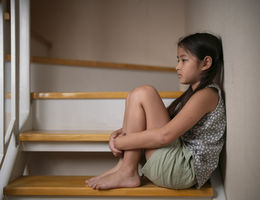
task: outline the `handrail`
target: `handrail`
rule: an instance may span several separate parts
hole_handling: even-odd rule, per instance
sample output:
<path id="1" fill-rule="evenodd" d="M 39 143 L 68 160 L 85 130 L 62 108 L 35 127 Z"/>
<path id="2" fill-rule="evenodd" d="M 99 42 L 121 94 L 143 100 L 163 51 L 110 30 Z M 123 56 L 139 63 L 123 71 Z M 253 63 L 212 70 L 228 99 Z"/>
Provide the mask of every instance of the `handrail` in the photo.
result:
<path id="1" fill-rule="evenodd" d="M 175 73 L 176 69 L 173 67 L 157 66 L 145 65 L 131 64 L 121 63 L 105 62 L 99 61 L 79 60 L 70 59 L 52 58 L 35 56 L 31 56 L 31 62 L 45 64 L 61 65 L 72 66 L 90 67 L 95 68 L 119 69 L 132 70 L 156 71 L 163 72 L 171 72 Z M 11 57 L 9 53 L 6 58 L 10 61 Z"/>

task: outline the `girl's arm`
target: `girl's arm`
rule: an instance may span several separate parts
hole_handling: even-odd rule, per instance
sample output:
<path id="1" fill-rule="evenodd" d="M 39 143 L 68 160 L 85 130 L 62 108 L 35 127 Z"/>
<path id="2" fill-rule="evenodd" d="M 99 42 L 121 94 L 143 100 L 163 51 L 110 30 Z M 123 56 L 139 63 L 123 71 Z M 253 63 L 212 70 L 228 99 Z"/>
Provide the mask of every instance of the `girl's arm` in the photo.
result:
<path id="1" fill-rule="evenodd" d="M 216 107 L 218 103 L 218 96 L 217 92 L 213 89 L 209 88 L 205 88 L 195 93 L 189 100 L 177 115 L 168 123 L 164 126 L 160 128 L 149 130 L 144 131 L 136 133 L 132 133 L 117 137 L 114 142 L 115 147 L 120 150 L 126 150 L 146 148 L 147 149 L 158 148 L 167 145 L 171 143 L 191 128 L 206 114 L 213 111 Z"/>
<path id="2" fill-rule="evenodd" d="M 115 148 L 114 146 L 114 142 L 115 138 L 116 138 L 120 135 L 124 133 L 122 133 L 122 128 L 121 128 L 117 130 L 112 132 L 110 136 L 109 143 L 109 147 L 115 157 L 121 157 L 122 153 L 123 153 L 122 151 Z"/>

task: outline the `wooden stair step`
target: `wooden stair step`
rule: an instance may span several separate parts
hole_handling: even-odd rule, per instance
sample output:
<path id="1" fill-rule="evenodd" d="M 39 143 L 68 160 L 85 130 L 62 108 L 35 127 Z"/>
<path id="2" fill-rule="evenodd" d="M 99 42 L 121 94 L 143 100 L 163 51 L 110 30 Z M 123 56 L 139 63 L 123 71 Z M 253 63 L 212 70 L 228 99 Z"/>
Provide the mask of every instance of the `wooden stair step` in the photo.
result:
<path id="1" fill-rule="evenodd" d="M 97 130 L 75 131 L 41 131 L 30 131 L 24 132 L 19 134 L 19 139 L 22 145 L 21 146 L 23 151 L 48 152 L 110 152 L 108 144 L 109 138 L 112 131 Z"/>
<path id="2" fill-rule="evenodd" d="M 124 99 L 127 97 L 128 93 L 129 92 L 34 92 L 32 93 L 31 94 L 31 98 L 35 100 L 36 99 Z M 173 99 L 177 98 L 183 94 L 183 92 L 181 91 L 159 91 L 159 96 L 160 94 L 161 98 L 168 98 Z"/>
<path id="3" fill-rule="evenodd" d="M 87 176 L 24 176 L 17 179 L 8 185 L 4 189 L 4 194 L 7 196 L 90 196 L 103 196 L 110 197 L 108 196 L 135 197 L 200 197 L 204 198 L 208 197 L 213 197 L 213 189 L 208 183 L 200 189 L 190 188 L 192 189 L 176 190 L 158 187 L 145 180 L 141 187 L 131 188 L 122 188 L 107 190 L 94 190 L 86 185 L 84 181 L 91 177 Z"/>
<path id="4" fill-rule="evenodd" d="M 129 92 L 31 92 L 31 99 L 33 100 L 56 99 L 125 99 L 127 96 Z M 168 99 L 175 99 L 182 95 L 184 93 L 181 91 L 159 91 L 159 94 L 161 98 Z M 7 93 L 7 98 L 11 99 L 11 93 Z"/>
<path id="5" fill-rule="evenodd" d="M 133 70 L 151 71 L 166 72 L 176 73 L 176 71 L 175 67 L 171 66 L 154 66 L 150 65 L 132 64 L 125 63 L 105 62 L 99 61 L 81 60 L 69 59 L 55 58 L 36 56 L 31 56 L 31 62 L 35 63 L 44 64 L 56 65 L 69 66 L 73 67 L 76 66 L 86 67 L 97 68 L 116 69 Z M 51 42 L 47 40 L 40 35 L 34 31 L 32 31 L 31 35 L 35 38 L 41 42 L 45 44 L 50 48 L 52 46 Z M 8 61 L 11 61 L 11 55 L 9 54 L 5 56 Z M 5 19 L 11 18 L 5 14 Z"/>
<path id="6" fill-rule="evenodd" d="M 23 142 L 107 142 L 109 141 L 110 133 L 113 131 L 105 131 L 89 130 L 87 131 L 30 131 L 24 132 L 19 134 L 19 140 Z"/>

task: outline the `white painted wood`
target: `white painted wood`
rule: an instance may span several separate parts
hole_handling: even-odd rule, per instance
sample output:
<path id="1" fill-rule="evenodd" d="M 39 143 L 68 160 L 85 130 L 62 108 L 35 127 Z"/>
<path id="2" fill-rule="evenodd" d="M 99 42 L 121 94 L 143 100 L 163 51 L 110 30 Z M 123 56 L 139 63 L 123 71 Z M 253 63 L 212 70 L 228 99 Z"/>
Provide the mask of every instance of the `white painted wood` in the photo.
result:
<path id="1" fill-rule="evenodd" d="M 0 162 L 1 162 L 4 155 L 4 142 L 5 122 L 5 80 L 5 57 L 4 32 L 5 29 L 4 24 L 4 5 L 5 1 L 1 1 L 0 4 Z"/>
<path id="2" fill-rule="evenodd" d="M 117 164 L 118 158 L 115 158 L 112 153 L 108 152 L 26 152 L 27 158 L 27 169 L 29 173 L 28 175 L 54 176 L 72 176 L 70 175 L 77 176 L 95 176 L 100 174 L 112 168 Z"/>
<path id="3" fill-rule="evenodd" d="M 51 91 L 55 92 L 59 91 L 63 92 L 98 91 L 129 91 L 140 85 L 152 85 L 159 90 L 164 91 L 179 91 L 179 85 L 176 73 L 166 72 L 147 71 L 131 70 L 106 69 L 104 68 L 92 68 L 76 66 L 52 65 L 33 63 L 31 63 L 31 80 L 32 82 L 31 87 L 32 91 L 45 91 L 47 92 Z"/>
<path id="4" fill-rule="evenodd" d="M 30 108 L 30 0 L 23 0 L 21 1 L 20 2 L 20 18 L 19 16 L 20 22 L 20 57 L 19 55 L 20 63 L 20 96 L 20 100 L 19 104 L 23 106 L 19 107 L 20 111 L 19 112 L 19 130 L 23 132 L 26 125 L 28 118 L 29 120 Z"/>
<path id="5" fill-rule="evenodd" d="M 5 156 L 1 165 L 0 176 L 0 195 L 0 199 L 4 198 L 3 197 L 3 193 L 2 192 L 4 187 L 8 184 L 10 177 L 11 176 L 13 167 L 15 162 L 16 156 L 18 152 L 18 149 L 15 144 L 15 138 L 14 134 L 11 134 L 11 137 L 9 142 L 8 145 L 7 143 L 8 147 L 5 153 Z"/>
<path id="6" fill-rule="evenodd" d="M 18 18 L 19 12 L 19 1 L 17 0 L 12 0 L 10 1 L 11 9 L 10 7 L 11 13 L 11 58 L 12 56 L 11 65 L 11 123 L 10 123 L 5 136 L 5 143 L 9 142 L 10 137 L 14 130 L 15 134 L 18 134 L 19 124 L 19 93 L 18 95 L 19 87 L 19 39 L 18 35 L 19 31 L 19 22 Z"/>
<path id="7" fill-rule="evenodd" d="M 22 142 L 21 144 L 21 148 L 23 151 L 38 152 L 110 152 L 109 148 L 108 143 L 102 142 L 91 143 L 85 142 Z"/>
<path id="8" fill-rule="evenodd" d="M 122 125 L 124 113 L 125 105 L 125 99 L 94 99 L 84 100 L 80 99 L 78 100 L 35 100 L 32 105 L 33 107 L 32 111 L 33 117 L 33 129 L 36 130 L 114 130 L 120 128 Z M 168 106 L 174 99 L 163 99 L 165 105 Z"/>

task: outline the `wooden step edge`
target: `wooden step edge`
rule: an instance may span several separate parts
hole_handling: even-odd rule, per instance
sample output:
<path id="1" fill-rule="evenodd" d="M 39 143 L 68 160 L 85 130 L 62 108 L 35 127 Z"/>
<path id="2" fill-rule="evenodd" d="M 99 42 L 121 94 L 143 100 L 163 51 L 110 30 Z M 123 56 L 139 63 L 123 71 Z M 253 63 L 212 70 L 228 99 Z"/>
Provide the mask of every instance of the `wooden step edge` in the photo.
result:
<path id="1" fill-rule="evenodd" d="M 90 131 L 84 133 L 75 131 L 73 132 L 53 132 L 35 131 L 27 131 L 29 132 L 20 133 L 19 136 L 19 140 L 22 142 L 108 142 L 109 140 L 110 134 L 112 131 L 111 132 L 103 133 L 93 133 Z M 92 131 L 95 132 L 97 131 Z"/>
<path id="2" fill-rule="evenodd" d="M 124 99 L 128 96 L 128 92 L 32 92 L 31 95 L 31 99 L 34 100 L 41 99 L 39 100 L 50 99 Z M 159 93 L 161 97 L 161 98 L 170 99 L 175 99 L 182 95 L 184 93 L 181 91 L 160 91 Z M 7 98 L 11 99 L 11 93 L 7 93 Z"/>
<path id="3" fill-rule="evenodd" d="M 158 66 L 145 65 L 133 64 L 120 63 L 106 62 L 99 61 L 79 60 L 69 59 L 53 58 L 34 56 L 31 57 L 31 62 L 43 64 L 50 64 L 54 65 L 71 66 L 71 67 L 76 66 L 86 67 L 97 68 L 118 69 L 133 70 L 152 71 L 165 72 L 171 72 L 176 73 L 176 69 L 174 67 Z M 9 54 L 5 56 L 8 61 L 12 60 L 11 59 L 11 55 Z"/>
<path id="4" fill-rule="evenodd" d="M 107 190 L 94 190 L 86 185 L 84 181 L 91 177 L 87 176 L 24 176 L 17 179 L 8 185 L 4 189 L 4 195 L 9 196 L 105 196 L 109 197 L 114 196 L 123 197 L 213 197 L 214 191 L 212 187 L 208 183 L 204 185 L 201 189 L 189 188 L 191 189 L 176 190 L 158 187 L 149 182 L 145 181 L 140 187 L 132 188 L 122 188 Z"/>
<path id="5" fill-rule="evenodd" d="M 127 97 L 128 93 L 129 92 L 66 92 L 34 92 L 31 94 L 32 99 L 78 99 L 123 99 Z M 173 99 L 177 98 L 183 94 L 183 92 L 181 91 L 160 91 L 159 93 L 162 99 L 163 98 L 173 98 Z"/>
<path id="6" fill-rule="evenodd" d="M 9 21 L 10 21 L 10 13 L 9 12 L 5 12 L 4 15 L 4 20 Z"/>

